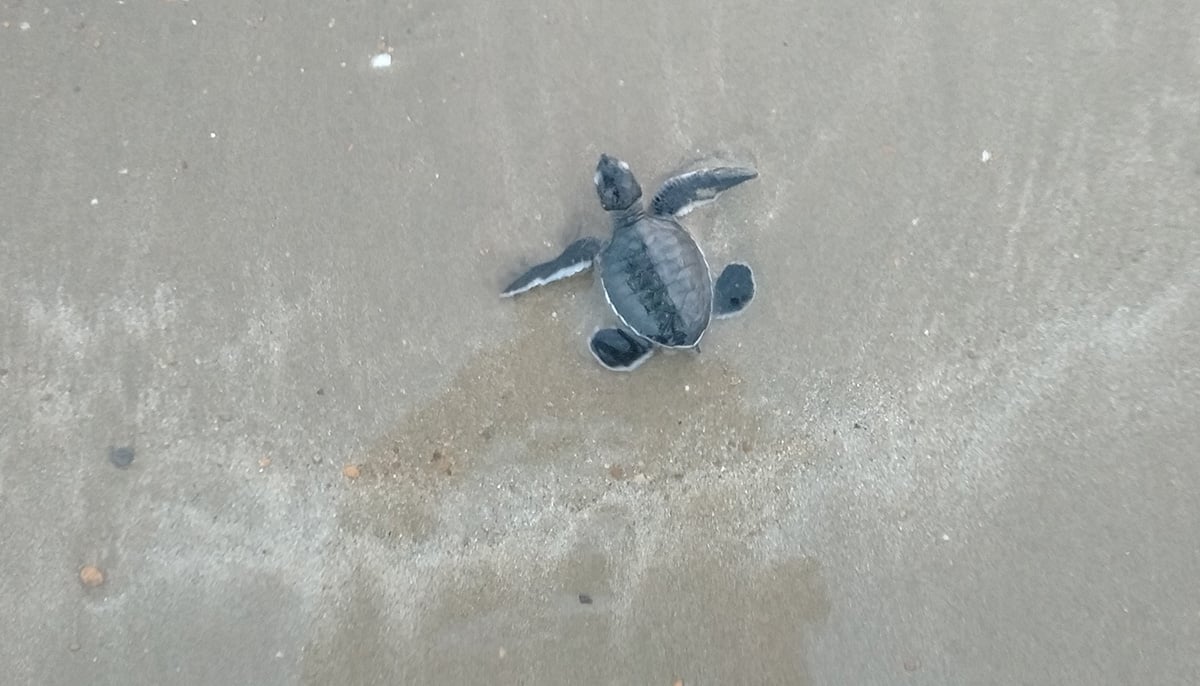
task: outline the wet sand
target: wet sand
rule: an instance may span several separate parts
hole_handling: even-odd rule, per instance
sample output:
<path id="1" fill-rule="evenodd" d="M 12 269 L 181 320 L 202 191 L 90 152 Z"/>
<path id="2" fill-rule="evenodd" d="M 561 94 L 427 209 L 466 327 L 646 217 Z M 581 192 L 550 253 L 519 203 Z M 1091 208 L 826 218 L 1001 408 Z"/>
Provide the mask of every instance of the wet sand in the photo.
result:
<path id="1" fill-rule="evenodd" d="M 807 7 L 785 2 L 715 3 L 703 14 L 676 0 L 643 12 L 636 3 L 340 3 L 330 10 L 218 1 L 0 7 L 0 127 L 6 134 L 0 168 L 0 545 L 0 664 L 13 684 L 301 683 L 760 684 L 1183 684 L 1200 672 L 1199 528 L 1200 282 L 1200 19 L 1182 2 L 977 7 L 977 3 Z M 589 275 L 501 301 L 497 291 L 524 268 L 607 226 L 590 181 L 601 151 L 624 157 L 649 189 L 673 171 L 709 156 L 754 164 L 761 176 L 685 218 L 714 265 L 744 259 L 755 267 L 760 293 L 748 312 L 709 331 L 700 354 L 659 355 L 631 375 L 605 373 L 586 352 L 586 335 L 612 321 Z M 390 50 L 391 67 L 373 70 L 371 57 Z"/>

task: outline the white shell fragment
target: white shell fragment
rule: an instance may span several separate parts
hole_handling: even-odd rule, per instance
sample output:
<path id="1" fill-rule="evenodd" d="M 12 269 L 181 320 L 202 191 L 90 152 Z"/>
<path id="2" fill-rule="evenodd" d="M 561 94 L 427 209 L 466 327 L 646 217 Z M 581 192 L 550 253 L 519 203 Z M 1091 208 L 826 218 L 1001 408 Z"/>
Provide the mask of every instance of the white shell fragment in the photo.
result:
<path id="1" fill-rule="evenodd" d="M 370 64 L 372 68 L 379 69 L 385 69 L 390 67 L 392 63 L 392 58 L 391 53 L 383 52 L 372 57 Z"/>

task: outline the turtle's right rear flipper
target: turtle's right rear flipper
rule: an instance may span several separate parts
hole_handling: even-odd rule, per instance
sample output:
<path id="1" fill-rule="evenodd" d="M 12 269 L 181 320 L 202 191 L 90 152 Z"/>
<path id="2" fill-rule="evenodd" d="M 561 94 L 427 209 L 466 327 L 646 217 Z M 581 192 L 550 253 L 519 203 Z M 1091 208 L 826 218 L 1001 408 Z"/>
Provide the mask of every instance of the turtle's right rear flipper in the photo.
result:
<path id="1" fill-rule="evenodd" d="M 587 236 L 572 243 L 557 258 L 534 266 L 512 282 L 501 293 L 501 297 L 511 297 L 539 286 L 565 278 L 584 271 L 591 267 L 603 244 L 601 239 Z"/>
<path id="2" fill-rule="evenodd" d="M 718 318 L 725 318 L 733 316 L 743 311 L 753 299 L 756 291 L 755 281 L 751 268 L 743 263 L 733 262 L 726 266 L 714 285 L 713 315 Z"/>

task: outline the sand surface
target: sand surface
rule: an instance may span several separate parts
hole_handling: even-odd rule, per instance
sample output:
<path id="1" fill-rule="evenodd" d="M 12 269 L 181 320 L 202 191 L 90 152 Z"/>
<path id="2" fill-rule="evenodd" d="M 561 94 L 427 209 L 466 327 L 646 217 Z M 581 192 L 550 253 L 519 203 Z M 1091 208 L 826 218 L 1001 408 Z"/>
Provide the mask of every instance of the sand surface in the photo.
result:
<path id="1" fill-rule="evenodd" d="M 6 684 L 872 684 L 1184 684 L 1200 672 L 1200 108 L 1200 16 L 1190 2 L 841 3 L 689 2 L 263 2 L 0 3 L 0 610 L 0 666 Z M 579 237 L 608 230 L 590 181 L 601 151 L 627 159 L 650 190 L 672 171 L 713 156 L 755 165 L 762 175 L 685 218 L 715 266 L 741 259 L 755 266 L 760 295 L 744 316 L 714 325 L 699 354 L 659 355 L 630 376 L 605 373 L 586 352 L 586 335 L 612 320 L 588 275 L 503 301 L 496 294 L 513 276 Z M 390 50 L 391 66 L 372 69 L 372 57 Z"/>

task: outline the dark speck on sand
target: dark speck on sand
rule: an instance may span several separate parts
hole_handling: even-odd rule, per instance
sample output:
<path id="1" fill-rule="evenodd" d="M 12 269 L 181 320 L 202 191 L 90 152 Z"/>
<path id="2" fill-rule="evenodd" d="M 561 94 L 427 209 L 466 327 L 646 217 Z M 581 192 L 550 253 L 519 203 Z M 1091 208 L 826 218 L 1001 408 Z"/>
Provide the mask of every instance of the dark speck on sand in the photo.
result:
<path id="1" fill-rule="evenodd" d="M 133 448 L 128 446 L 112 447 L 109 451 L 109 459 L 112 464 L 119 468 L 123 469 L 128 467 L 133 462 L 135 453 Z"/>

